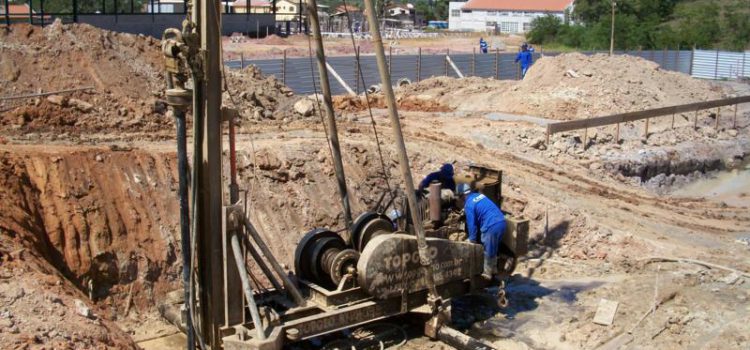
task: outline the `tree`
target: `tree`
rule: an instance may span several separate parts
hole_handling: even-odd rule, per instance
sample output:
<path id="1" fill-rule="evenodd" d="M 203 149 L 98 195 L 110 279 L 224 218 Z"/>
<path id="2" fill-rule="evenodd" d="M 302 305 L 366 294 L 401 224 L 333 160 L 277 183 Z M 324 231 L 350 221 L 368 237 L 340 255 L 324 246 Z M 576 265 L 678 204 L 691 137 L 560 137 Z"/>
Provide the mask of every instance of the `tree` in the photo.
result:
<path id="1" fill-rule="evenodd" d="M 548 15 L 534 19 L 531 24 L 532 28 L 530 32 L 527 33 L 527 37 L 528 41 L 534 44 L 542 44 L 554 41 L 558 36 L 563 26 L 562 20 L 558 17 L 554 15 L 548 14 Z"/>

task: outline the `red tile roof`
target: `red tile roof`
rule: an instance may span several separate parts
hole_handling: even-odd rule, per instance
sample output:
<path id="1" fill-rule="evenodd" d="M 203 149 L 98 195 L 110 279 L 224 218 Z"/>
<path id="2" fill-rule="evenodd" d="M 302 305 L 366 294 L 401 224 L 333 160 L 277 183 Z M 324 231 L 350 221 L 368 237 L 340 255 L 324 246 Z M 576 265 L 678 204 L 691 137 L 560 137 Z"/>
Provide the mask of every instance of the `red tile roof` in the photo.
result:
<path id="1" fill-rule="evenodd" d="M 470 0 L 461 8 L 467 10 L 476 10 L 519 11 L 530 11 L 545 12 L 550 11 L 561 12 L 565 10 L 568 6 L 572 4 L 574 0 Z"/>
<path id="2" fill-rule="evenodd" d="M 270 1 L 262 0 L 250 0 L 250 3 L 251 7 L 271 7 L 271 3 Z M 238 0 L 233 3 L 232 7 L 248 7 L 247 4 L 247 0 Z"/>

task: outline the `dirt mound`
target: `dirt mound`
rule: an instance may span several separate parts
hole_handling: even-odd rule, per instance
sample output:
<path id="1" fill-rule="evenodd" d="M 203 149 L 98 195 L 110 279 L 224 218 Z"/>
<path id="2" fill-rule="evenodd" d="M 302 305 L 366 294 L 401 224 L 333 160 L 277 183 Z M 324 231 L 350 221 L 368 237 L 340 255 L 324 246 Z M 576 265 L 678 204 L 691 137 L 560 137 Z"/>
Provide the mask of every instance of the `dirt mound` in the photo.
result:
<path id="1" fill-rule="evenodd" d="M 397 100 L 397 105 L 400 110 L 411 111 L 434 112 L 445 112 L 452 111 L 453 109 L 430 97 L 425 98 L 422 96 L 400 96 Z M 341 111 L 354 112 L 367 110 L 367 102 L 364 96 L 356 96 L 345 95 L 341 96 L 333 96 L 334 109 Z M 383 94 L 372 94 L 369 101 L 371 108 L 387 108 L 387 104 Z"/>
<path id="2" fill-rule="evenodd" d="M 43 29 L 26 24 L 19 24 L 4 28 L 0 33 L 0 40 L 3 44 L 0 54 L 4 74 L 0 77 L 0 90 L 4 91 L 3 95 L 20 95 L 87 87 L 94 89 L 48 98 L 9 100 L 0 110 L 9 110 L 0 117 L 0 128 L 13 133 L 56 131 L 63 131 L 74 133 L 97 131 L 157 130 L 172 122 L 163 116 L 167 106 L 159 100 L 164 90 L 163 64 L 157 40 L 149 37 L 107 31 L 83 24 L 66 25 L 57 21 Z"/>
<path id="3" fill-rule="evenodd" d="M 599 54 L 591 56 L 575 53 L 550 57 L 543 57 L 533 65 L 525 79 L 519 82 L 501 81 L 474 77 L 463 79 L 440 77 L 429 79 L 402 89 L 399 95 L 406 96 L 422 95 L 426 98 L 433 97 L 442 103 L 460 110 L 469 111 L 516 113 L 562 120 L 579 119 L 722 98 L 724 94 L 723 89 L 706 81 L 694 79 L 684 74 L 662 70 L 656 63 L 632 56 L 622 55 L 611 56 Z"/>
<path id="4" fill-rule="evenodd" d="M 300 97 L 294 95 L 293 91 L 273 76 L 264 76 L 261 70 L 254 66 L 249 66 L 241 70 L 225 70 L 229 92 L 224 94 L 223 105 L 238 107 L 244 120 L 252 122 L 274 120 L 289 120 L 298 118 L 293 109 L 294 104 Z"/>

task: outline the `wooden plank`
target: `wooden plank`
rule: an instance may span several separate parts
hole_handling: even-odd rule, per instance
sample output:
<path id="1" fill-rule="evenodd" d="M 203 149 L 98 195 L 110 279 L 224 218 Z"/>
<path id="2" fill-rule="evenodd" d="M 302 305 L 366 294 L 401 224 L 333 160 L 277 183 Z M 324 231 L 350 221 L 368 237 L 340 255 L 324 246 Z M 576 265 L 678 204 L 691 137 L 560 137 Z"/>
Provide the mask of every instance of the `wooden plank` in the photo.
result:
<path id="1" fill-rule="evenodd" d="M 631 122 L 648 118 L 673 114 L 701 110 L 742 103 L 746 103 L 750 102 L 750 96 L 743 96 L 731 98 L 693 103 L 689 104 L 665 107 L 648 110 L 623 113 L 608 116 L 555 123 L 548 124 L 548 132 L 552 134 L 560 132 L 603 126 L 619 123 Z"/>

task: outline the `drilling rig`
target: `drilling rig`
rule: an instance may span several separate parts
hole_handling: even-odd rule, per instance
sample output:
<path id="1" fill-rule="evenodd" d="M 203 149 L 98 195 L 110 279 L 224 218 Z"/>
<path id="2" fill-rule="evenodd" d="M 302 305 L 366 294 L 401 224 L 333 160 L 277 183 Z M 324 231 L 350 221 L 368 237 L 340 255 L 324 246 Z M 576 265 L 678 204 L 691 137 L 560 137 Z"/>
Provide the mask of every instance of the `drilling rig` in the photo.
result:
<path id="1" fill-rule="evenodd" d="M 450 298 L 481 291 L 498 283 L 481 278 L 484 257 L 482 246 L 462 240 L 452 233 L 464 231 L 461 218 L 445 208 L 453 207 L 452 199 L 441 198 L 437 188 L 426 198 L 417 198 L 372 0 L 365 0 L 377 61 L 395 140 L 404 190 L 401 196 L 405 216 L 394 218 L 384 215 L 385 207 L 352 217 L 336 127 L 315 0 L 308 0 L 309 19 L 314 38 L 325 112 L 325 121 L 346 227 L 342 234 L 328 228 L 314 228 L 303 236 L 295 250 L 294 271 L 287 271 L 275 257 L 243 208 L 237 183 L 234 126 L 240 112 L 222 106 L 221 1 L 191 0 L 182 29 L 167 29 L 161 41 L 167 69 L 167 101 L 176 117 L 183 272 L 184 302 L 176 313 L 176 322 L 188 335 L 188 349 L 280 349 L 286 345 L 427 307 L 430 315 L 424 326 L 425 335 L 463 349 L 492 349 L 489 345 L 449 328 Z M 527 252 L 528 221 L 507 215 L 508 227 L 504 235 L 498 269 L 505 277 L 514 271 L 516 259 Z M 502 204 L 502 172 L 476 166 L 470 168 L 465 179 L 498 204 Z M 222 128 L 228 131 L 230 173 L 227 195 L 222 180 Z M 262 291 L 253 289 L 246 266 L 248 262 L 258 267 L 272 287 Z M 186 119 L 187 112 L 193 112 L 193 169 L 188 169 Z M 501 303 L 506 301 L 501 289 Z"/>

